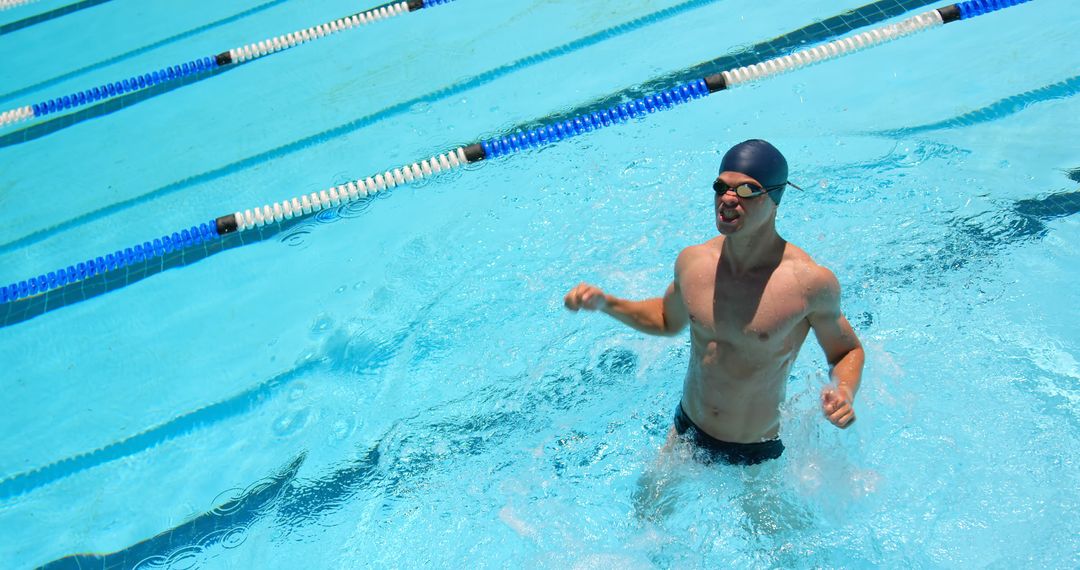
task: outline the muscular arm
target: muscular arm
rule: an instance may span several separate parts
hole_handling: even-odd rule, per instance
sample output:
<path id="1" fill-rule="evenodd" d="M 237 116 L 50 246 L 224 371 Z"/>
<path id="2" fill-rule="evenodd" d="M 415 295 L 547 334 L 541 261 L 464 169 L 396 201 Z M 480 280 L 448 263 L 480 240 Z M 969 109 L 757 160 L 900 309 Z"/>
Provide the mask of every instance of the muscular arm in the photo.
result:
<path id="1" fill-rule="evenodd" d="M 623 323 L 639 331 L 649 334 L 663 336 L 672 336 L 682 331 L 688 323 L 688 314 L 679 289 L 677 278 L 668 287 L 663 297 L 637 301 L 622 299 L 605 294 L 605 302 L 601 310 Z"/>
<path id="2" fill-rule="evenodd" d="M 572 289 L 566 296 L 564 302 L 566 307 L 574 312 L 582 309 L 603 311 L 623 323 L 639 331 L 649 334 L 663 336 L 673 336 L 683 330 L 689 322 L 689 315 L 681 294 L 677 272 L 676 277 L 668 287 L 663 297 L 636 301 L 619 298 L 605 293 L 597 287 L 583 283 Z"/>
<path id="3" fill-rule="evenodd" d="M 816 267 L 815 285 L 811 302 L 811 311 L 808 318 L 810 324 L 830 366 L 830 375 L 840 391 L 846 392 L 845 397 L 834 401 L 828 393 L 823 396 L 830 421 L 841 427 L 846 427 L 854 418 L 854 411 L 850 412 L 851 418 L 845 421 L 846 413 L 839 413 L 850 409 L 852 400 L 859 389 L 864 362 L 864 351 L 854 331 L 840 309 L 840 288 L 837 279 L 827 268 Z"/>

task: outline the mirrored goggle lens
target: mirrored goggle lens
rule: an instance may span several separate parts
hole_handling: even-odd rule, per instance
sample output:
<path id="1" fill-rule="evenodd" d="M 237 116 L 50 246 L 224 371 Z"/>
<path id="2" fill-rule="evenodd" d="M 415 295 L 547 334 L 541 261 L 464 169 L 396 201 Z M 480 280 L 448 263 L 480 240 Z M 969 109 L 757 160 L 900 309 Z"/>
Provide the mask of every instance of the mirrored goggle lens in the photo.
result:
<path id="1" fill-rule="evenodd" d="M 764 190 L 758 187 L 746 183 L 738 185 L 734 189 L 736 195 L 742 198 L 749 198 L 758 196 L 764 193 Z M 718 194 L 724 194 L 731 188 L 719 180 L 714 182 L 713 189 Z"/>

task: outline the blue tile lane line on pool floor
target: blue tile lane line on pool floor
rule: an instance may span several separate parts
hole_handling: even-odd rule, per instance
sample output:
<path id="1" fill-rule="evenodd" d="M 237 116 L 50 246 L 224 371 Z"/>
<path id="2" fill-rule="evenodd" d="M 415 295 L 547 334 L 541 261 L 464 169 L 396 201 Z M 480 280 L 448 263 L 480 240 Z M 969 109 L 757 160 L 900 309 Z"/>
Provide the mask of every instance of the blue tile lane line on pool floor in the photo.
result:
<path id="1" fill-rule="evenodd" d="M 109 0 L 83 0 L 68 5 L 6 24 L 0 26 L 0 35 L 5 35 L 24 28 L 92 7 L 108 2 Z"/>
<path id="2" fill-rule="evenodd" d="M 923 125 L 875 132 L 870 134 L 885 136 L 902 137 L 936 130 L 952 128 L 961 128 L 999 120 L 1020 112 L 1034 104 L 1049 101 L 1070 98 L 1080 93 L 1080 74 L 1061 81 L 999 100 L 983 107 L 952 118 Z"/>

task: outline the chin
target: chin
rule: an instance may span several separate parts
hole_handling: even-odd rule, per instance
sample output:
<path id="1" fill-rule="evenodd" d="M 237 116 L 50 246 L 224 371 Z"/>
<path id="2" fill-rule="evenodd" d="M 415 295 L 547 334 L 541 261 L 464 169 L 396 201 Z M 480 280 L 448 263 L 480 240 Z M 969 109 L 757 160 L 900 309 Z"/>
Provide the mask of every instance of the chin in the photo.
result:
<path id="1" fill-rule="evenodd" d="M 738 231 L 743 227 L 739 220 L 732 223 L 724 222 L 718 219 L 716 222 L 716 228 L 721 235 L 730 235 Z"/>

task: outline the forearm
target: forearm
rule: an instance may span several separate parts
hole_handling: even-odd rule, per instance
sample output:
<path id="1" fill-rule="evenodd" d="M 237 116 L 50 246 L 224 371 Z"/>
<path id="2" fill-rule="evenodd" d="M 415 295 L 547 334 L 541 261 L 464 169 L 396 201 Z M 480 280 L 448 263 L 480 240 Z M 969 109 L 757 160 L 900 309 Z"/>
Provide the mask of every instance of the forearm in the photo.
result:
<path id="1" fill-rule="evenodd" d="M 830 376 L 833 381 L 838 387 L 843 388 L 854 398 L 860 386 L 865 357 L 864 352 L 860 345 L 848 352 L 841 358 L 831 365 Z"/>
<path id="2" fill-rule="evenodd" d="M 605 304 L 602 310 L 619 321 L 641 332 L 648 334 L 665 336 L 670 334 L 666 325 L 664 315 L 663 300 L 658 298 L 636 301 L 622 299 L 609 295 L 605 295 Z"/>

